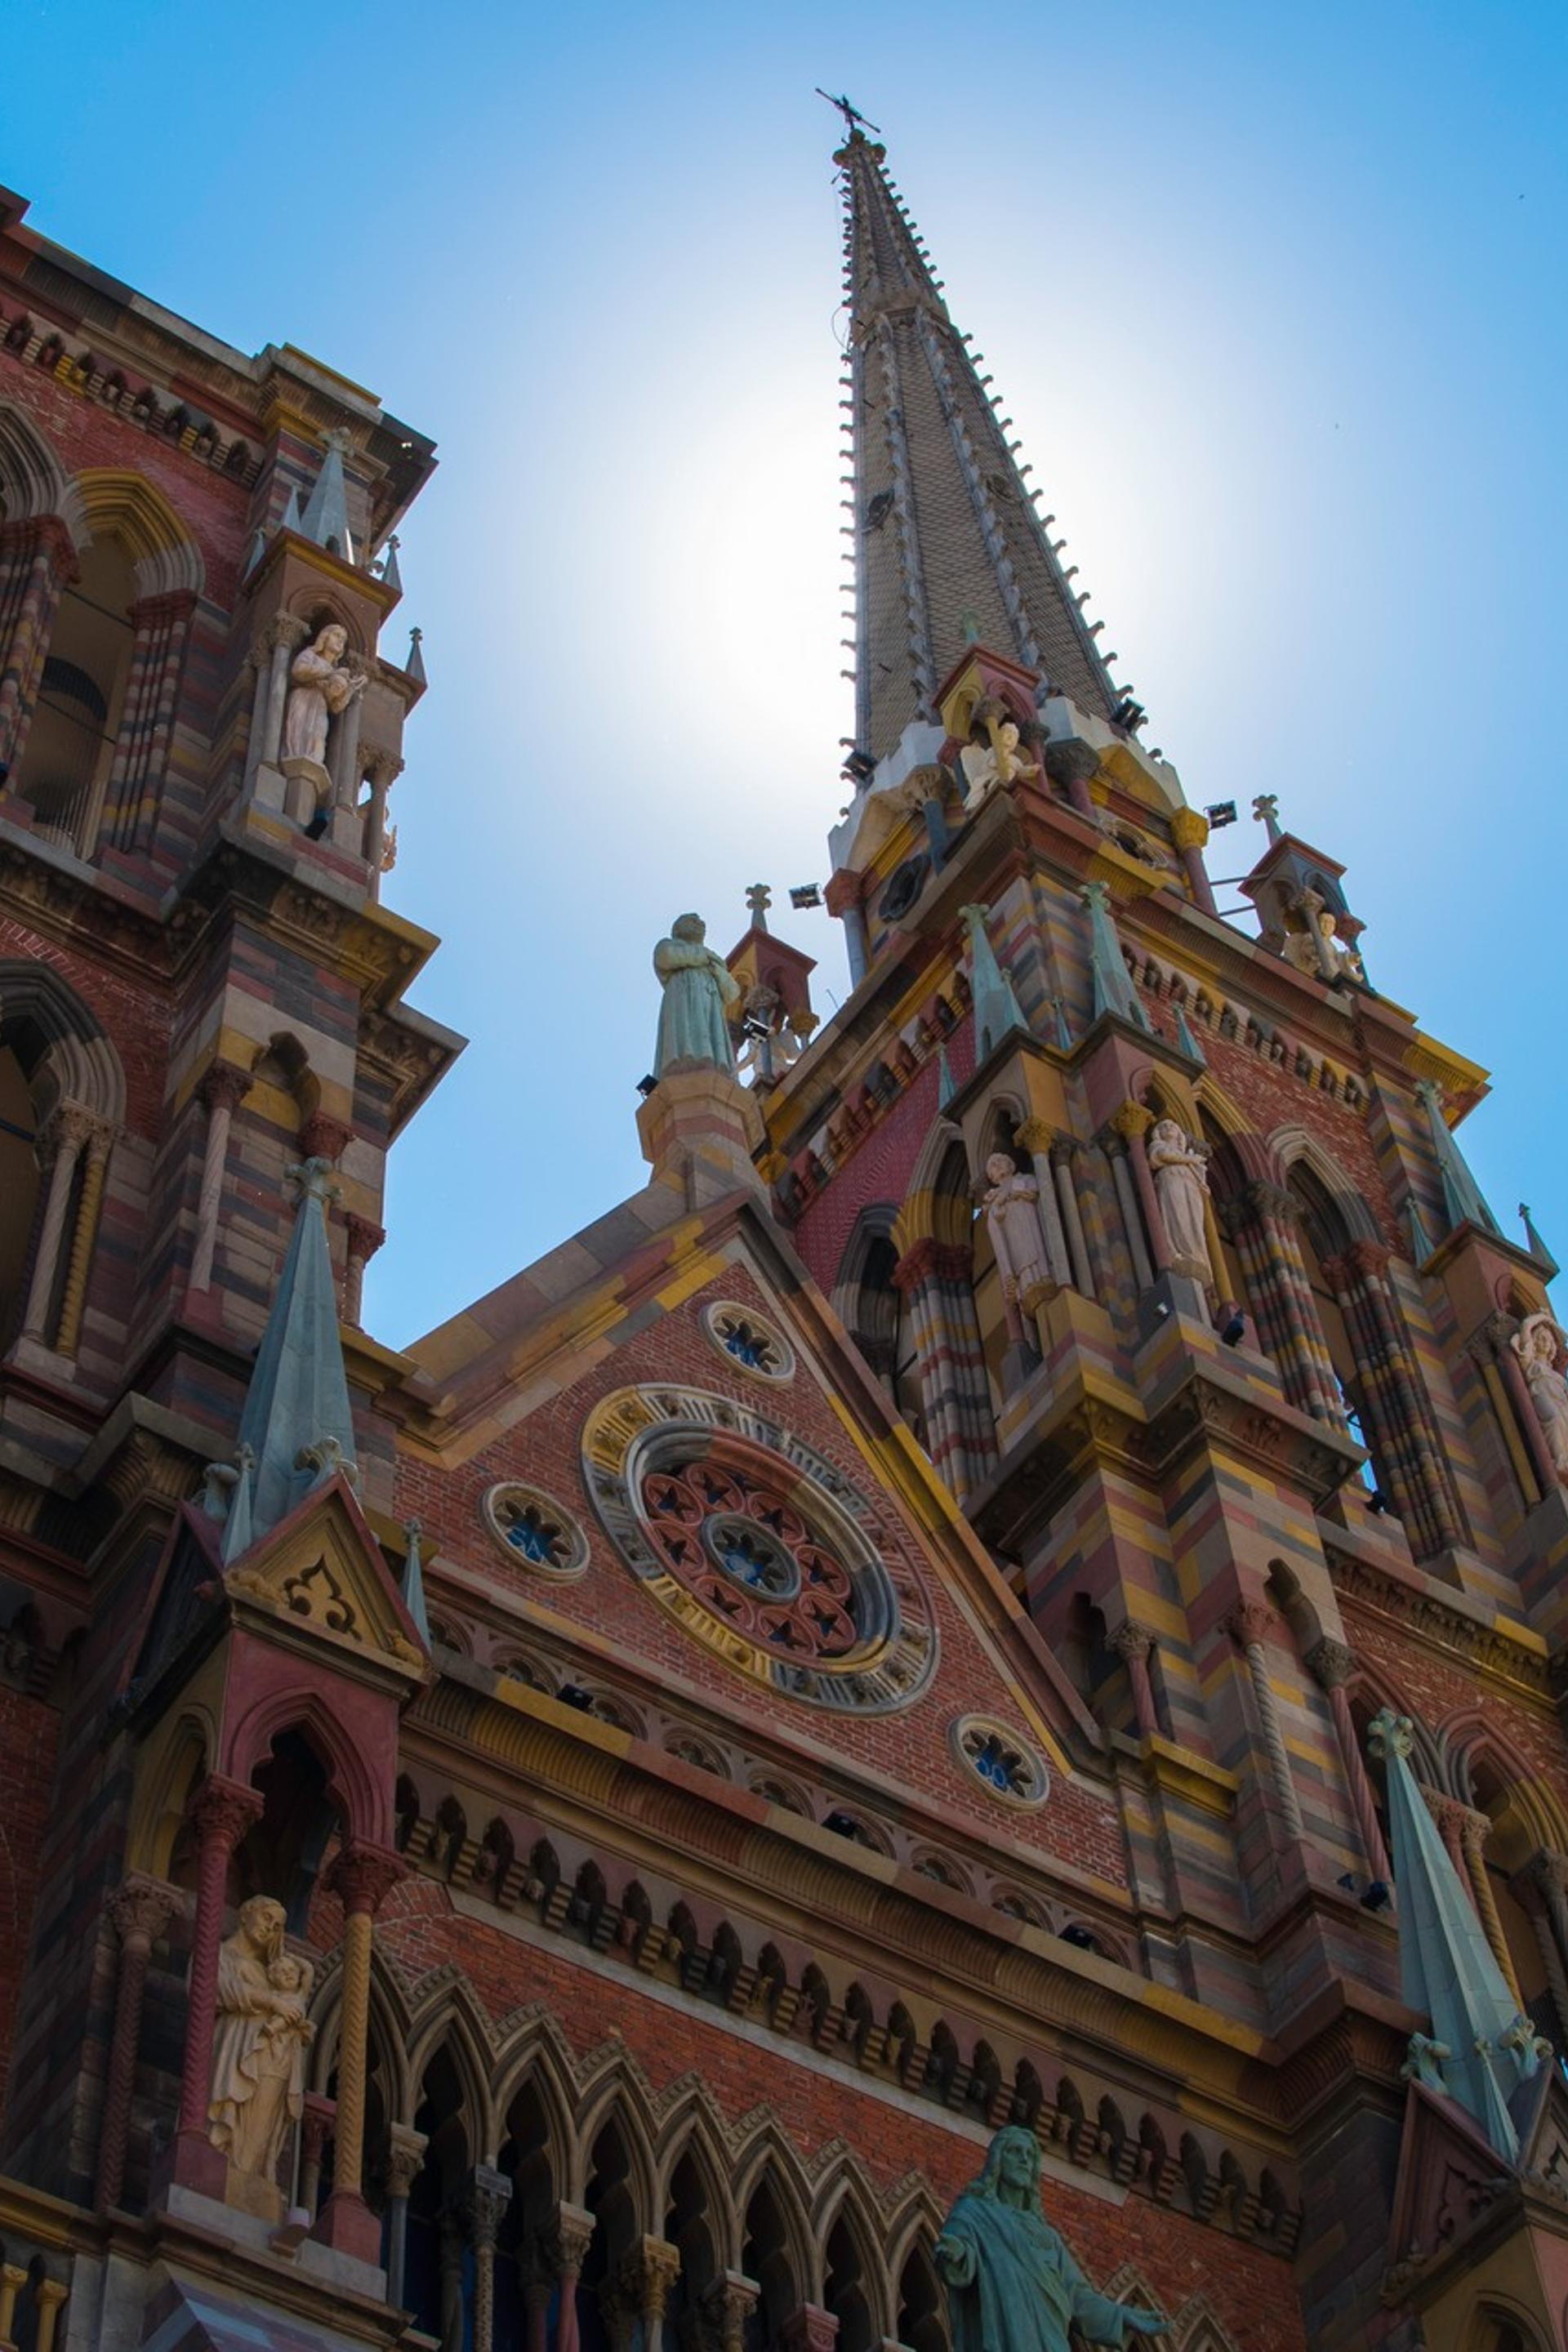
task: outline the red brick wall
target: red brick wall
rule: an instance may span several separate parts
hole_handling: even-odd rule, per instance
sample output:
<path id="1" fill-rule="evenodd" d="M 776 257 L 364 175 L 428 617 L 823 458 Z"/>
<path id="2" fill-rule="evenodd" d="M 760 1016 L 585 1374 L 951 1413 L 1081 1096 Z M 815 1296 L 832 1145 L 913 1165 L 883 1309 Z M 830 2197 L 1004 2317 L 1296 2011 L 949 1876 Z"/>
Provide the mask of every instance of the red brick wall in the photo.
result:
<path id="1" fill-rule="evenodd" d="M 28 1958 L 40 1861 L 50 1809 L 58 1723 L 58 1714 L 46 1704 L 8 1688 L 0 1688 L 0 1784 L 6 1795 L 0 1815 L 0 2095 L 9 2074 L 17 2001 Z"/>

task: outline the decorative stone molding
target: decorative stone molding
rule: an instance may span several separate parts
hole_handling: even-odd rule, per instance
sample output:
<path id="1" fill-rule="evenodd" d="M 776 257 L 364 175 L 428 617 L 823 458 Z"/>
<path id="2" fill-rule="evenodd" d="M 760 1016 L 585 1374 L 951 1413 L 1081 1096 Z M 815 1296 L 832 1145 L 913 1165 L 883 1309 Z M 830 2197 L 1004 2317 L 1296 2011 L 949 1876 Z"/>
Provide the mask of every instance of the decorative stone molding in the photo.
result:
<path id="1" fill-rule="evenodd" d="M 482 1498 L 481 1516 L 491 1536 L 515 1563 L 521 1563 L 546 1580 L 567 1583 L 582 1577 L 590 1563 L 589 1539 L 576 1518 L 542 1490 L 511 1480 L 492 1485 Z"/>
<path id="2" fill-rule="evenodd" d="M 957 1760 L 995 1797 L 1018 1808 L 1034 1811 L 1045 1802 L 1050 1785 L 1048 1769 L 1043 1759 L 1023 1736 L 995 1718 L 971 1714 L 954 1720 L 949 1729 L 950 1743 Z"/>
<path id="3" fill-rule="evenodd" d="M 702 1315 L 702 1328 L 707 1337 L 729 1364 L 736 1365 L 754 1377 L 771 1383 L 784 1384 L 793 1379 L 795 1369 L 795 1349 L 775 1325 L 751 1308 L 731 1301 L 722 1300 L 710 1303 Z"/>

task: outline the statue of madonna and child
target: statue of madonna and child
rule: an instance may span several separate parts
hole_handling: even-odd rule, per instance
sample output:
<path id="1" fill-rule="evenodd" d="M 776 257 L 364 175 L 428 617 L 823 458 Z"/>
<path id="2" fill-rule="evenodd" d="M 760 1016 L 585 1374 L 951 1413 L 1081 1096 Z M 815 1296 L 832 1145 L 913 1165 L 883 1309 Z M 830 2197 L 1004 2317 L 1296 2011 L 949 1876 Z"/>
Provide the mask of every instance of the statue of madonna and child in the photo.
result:
<path id="1" fill-rule="evenodd" d="M 1122 2348 L 1140 2338 L 1158 2336 L 1171 2325 L 1163 2314 L 1119 2303 L 1091 2289 L 1059 2234 L 1044 2220 L 1039 2202 L 1041 2152 L 1032 2131 L 1010 2126 L 995 2133 L 981 2173 L 956 2200 L 934 2248 L 935 2262 L 946 2286 L 953 2352 L 1068 2352 L 1076 2335 L 1089 2345 Z"/>

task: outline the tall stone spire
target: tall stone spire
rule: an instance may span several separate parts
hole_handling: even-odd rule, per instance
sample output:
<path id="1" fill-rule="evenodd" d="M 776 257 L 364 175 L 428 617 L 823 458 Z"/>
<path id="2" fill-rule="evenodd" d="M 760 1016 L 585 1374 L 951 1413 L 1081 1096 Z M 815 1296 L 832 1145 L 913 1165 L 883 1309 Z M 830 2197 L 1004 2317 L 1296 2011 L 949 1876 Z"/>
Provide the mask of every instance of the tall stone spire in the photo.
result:
<path id="1" fill-rule="evenodd" d="M 1050 520 L 1036 512 L 1008 429 L 947 309 L 926 252 L 884 168 L 884 149 L 856 130 L 837 154 L 846 208 L 846 293 L 850 317 L 846 381 L 853 450 L 851 538 L 855 552 L 857 746 L 879 760 L 894 748 L 910 720 L 933 719 L 935 691 L 972 642 L 1034 668 L 1096 719 L 1110 719 L 1121 702 L 1049 535 Z"/>

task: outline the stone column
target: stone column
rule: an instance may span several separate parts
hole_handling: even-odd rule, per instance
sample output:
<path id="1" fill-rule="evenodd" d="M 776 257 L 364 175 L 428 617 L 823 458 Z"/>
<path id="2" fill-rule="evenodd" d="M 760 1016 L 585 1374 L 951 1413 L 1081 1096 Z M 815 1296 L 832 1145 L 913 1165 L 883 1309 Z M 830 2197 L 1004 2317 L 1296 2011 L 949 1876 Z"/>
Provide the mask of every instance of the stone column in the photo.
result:
<path id="1" fill-rule="evenodd" d="M 0 528 L 0 555 L 8 593 L 0 597 L 0 626 L 9 623 L 0 647 L 0 790 L 7 789 L 20 762 L 62 589 L 77 575 L 76 550 L 63 520 L 50 517 L 26 519 Z"/>
<path id="2" fill-rule="evenodd" d="M 1138 1201 L 1148 1234 L 1155 1270 L 1161 1274 L 1172 1270 L 1173 1257 L 1147 1156 L 1146 1137 L 1153 1123 L 1153 1114 L 1144 1106 L 1129 1099 L 1115 1115 L 1111 1124 L 1125 1140 Z"/>
<path id="3" fill-rule="evenodd" d="M 252 645 L 247 656 L 247 664 L 254 675 L 254 686 L 247 734 L 243 789 L 248 793 L 261 754 L 268 704 L 271 657 L 268 646 L 263 642 Z"/>
<path id="4" fill-rule="evenodd" d="M 400 2308 L 405 2289 L 408 2200 L 412 2186 L 423 2165 L 428 2137 L 408 2126 L 395 2124 L 390 2126 L 384 2172 L 387 2199 L 387 2301 Z"/>
<path id="5" fill-rule="evenodd" d="M 197 1840 L 196 1899 L 187 1983 L 185 2037 L 174 2158 L 175 2175 L 189 2185 L 222 2196 L 226 2162 L 207 2137 L 219 1949 L 222 1937 L 228 1866 L 236 1847 L 264 1808 L 258 1790 L 210 1773 L 195 1794 L 190 1811 Z"/>
<path id="6" fill-rule="evenodd" d="M 540 2260 L 547 2274 L 554 2276 L 559 2298 L 556 2352 L 578 2352 L 580 2339 L 576 2299 L 578 2284 L 595 2224 L 594 2216 L 583 2209 L 561 2201 L 539 2235 Z"/>
<path id="7" fill-rule="evenodd" d="M 668 2294 L 680 2272 L 681 2259 L 678 2246 L 654 2236 L 644 2236 L 622 2263 L 620 2277 L 626 2298 L 641 2321 L 643 2352 L 663 2352 L 665 2315 Z"/>
<path id="8" fill-rule="evenodd" d="M 1014 1130 L 1014 1142 L 1029 1153 L 1032 1171 L 1038 1188 L 1038 1204 L 1053 1278 L 1060 1285 L 1073 1284 L 1073 1273 L 1056 1191 L 1050 1155 L 1055 1137 L 1047 1121 L 1032 1116 Z"/>
<path id="9" fill-rule="evenodd" d="M 474 2256 L 475 2272 L 473 2326 L 473 2352 L 492 2352 L 494 2335 L 494 2263 L 497 2234 L 512 2194 L 512 2183 L 504 2174 L 488 2165 L 476 2165 L 462 2195 L 462 2210 Z"/>
<path id="10" fill-rule="evenodd" d="M 76 1105 L 61 1104 L 38 1139 L 39 1158 L 48 1170 L 49 1180 L 22 1326 L 23 1336 L 45 1344 L 61 1244 L 78 1159 L 92 1128 L 91 1115 Z"/>
<path id="11" fill-rule="evenodd" d="M 178 1891 L 160 1881 L 136 1873 L 123 1879 L 109 1904 L 109 1916 L 120 1939 L 120 1959 L 115 2010 L 109 2053 L 98 2156 L 94 2210 L 104 2214 L 118 2205 L 122 2189 L 146 1979 L 152 1948 L 183 1902 Z"/>
<path id="12" fill-rule="evenodd" d="M 1153 1274 L 1136 1192 L 1129 1165 L 1128 1147 L 1125 1136 L 1113 1125 L 1101 1139 L 1110 1164 L 1113 1183 L 1131 1259 L 1136 1286 L 1141 1293 L 1152 1285 Z"/>
<path id="13" fill-rule="evenodd" d="M 351 1212 L 345 1218 L 347 1247 L 342 1297 L 342 1321 L 356 1328 L 362 1326 L 363 1275 L 366 1264 L 385 1241 L 384 1228 Z"/>
<path id="14" fill-rule="evenodd" d="M 1217 907 L 1202 854 L 1209 834 L 1208 821 L 1200 812 L 1184 807 L 1173 812 L 1171 821 L 1171 835 L 1190 884 L 1194 902 L 1210 916 L 1217 916 Z"/>
<path id="15" fill-rule="evenodd" d="M 363 711 L 363 688 L 351 699 L 332 723 L 332 740 L 329 763 L 332 782 L 332 806 L 335 813 L 347 814 L 354 809 L 360 781 L 359 744 Z M 344 665 L 354 676 L 368 679 L 370 667 L 364 656 L 356 653 L 345 655 Z"/>
<path id="16" fill-rule="evenodd" d="M 536 2242 L 519 2246 L 517 2257 L 521 2293 L 525 2316 L 525 2352 L 549 2352 L 549 2308 L 555 2284 L 553 2274 L 546 2268 Z"/>
<path id="17" fill-rule="evenodd" d="M 279 758 L 292 656 L 310 634 L 306 622 L 280 613 L 268 623 L 264 641 L 271 657 L 258 763 L 276 765 Z"/>
<path id="18" fill-rule="evenodd" d="M 374 2263 L 380 2258 L 380 2230 L 362 2194 L 370 1982 L 374 1916 L 387 1891 L 407 1874 L 407 1866 L 395 1852 L 351 1843 L 341 1851 L 331 1867 L 328 1882 L 342 1899 L 344 1914 L 341 2018 L 337 2073 L 337 2108 L 332 2191 L 320 2219 L 318 2232 L 328 2243 Z"/>
<path id="19" fill-rule="evenodd" d="M 1568 1863 L 1547 1850 L 1534 1855 L 1512 1882 L 1524 1908 L 1529 1912 L 1540 1948 L 1558 2021 L 1560 2052 L 1568 2048 L 1568 1943 L 1563 1935 L 1568 1927 Z"/>
<path id="20" fill-rule="evenodd" d="M 780 2352 L 835 2352 L 840 2324 L 837 2316 L 819 2306 L 804 2304 L 783 2321 L 779 2333 Z"/>
<path id="21" fill-rule="evenodd" d="M 128 685 L 106 785 L 103 824 L 105 837 L 119 849 L 131 850 L 153 826 L 174 728 L 186 644 L 196 599 L 191 591 L 176 591 L 141 599 L 130 611 L 134 637 Z"/>
<path id="22" fill-rule="evenodd" d="M 742 2352 L 745 2325 L 760 2296 L 760 2284 L 739 2273 L 726 2272 L 714 2278 L 701 2298 L 703 2311 L 720 2352 Z"/>
<path id="23" fill-rule="evenodd" d="M 1418 1782 L 1422 1797 L 1437 1828 L 1454 1868 L 1474 1908 L 1475 1895 L 1465 1860 L 1461 1837 L 1462 1819 L 1467 1809 L 1457 1801 L 1433 1789 L 1425 1782 Z"/>
<path id="24" fill-rule="evenodd" d="M 1071 1165 L 1078 1147 L 1072 1138 L 1058 1135 L 1050 1147 L 1050 1157 L 1072 1270 L 1073 1285 L 1083 1297 L 1092 1299 L 1096 1297 Z"/>
<path id="25" fill-rule="evenodd" d="M 298 2202 L 313 2216 L 319 2204 L 322 2162 L 326 2143 L 331 2132 L 336 2114 L 336 2101 L 321 2093 L 307 2092 L 304 2095 L 300 2137 L 300 2165 Z"/>
<path id="26" fill-rule="evenodd" d="M 74 1358 L 79 1346 L 92 1254 L 95 1246 L 109 1160 L 117 1131 L 110 1122 L 94 1118 L 89 1126 L 86 1140 L 86 1163 L 77 1207 L 55 1346 L 58 1354 Z"/>
<path id="27" fill-rule="evenodd" d="M 228 1143 L 233 1114 L 254 1083 L 252 1076 L 233 1065 L 216 1061 L 205 1074 L 197 1090 L 207 1116 L 195 1238 L 187 1290 L 197 1293 L 209 1289 L 219 1223 Z"/>
<path id="28" fill-rule="evenodd" d="M 46 2276 L 38 2282 L 35 2293 L 37 2325 L 33 2352 L 52 2352 L 60 2310 L 70 2291 L 66 2283 Z"/>
<path id="29" fill-rule="evenodd" d="M 27 2283 L 27 2271 L 20 2265 L 6 2263 L 0 2266 L 0 2343 L 8 2347 L 14 2345 L 14 2315 L 17 2296 Z"/>
<path id="30" fill-rule="evenodd" d="M 1461 1849 L 1477 1910 L 1489 1948 L 1520 2011 L 1523 2011 L 1525 2004 L 1485 1863 L 1485 1845 L 1493 1825 L 1486 1814 L 1466 1807 L 1459 1825 Z"/>
<path id="31" fill-rule="evenodd" d="M 863 905 L 863 878 L 841 868 L 829 878 L 823 901 L 828 913 L 843 920 L 851 989 L 856 988 L 868 971 L 869 961 L 869 943 Z"/>
<path id="32" fill-rule="evenodd" d="M 1355 1731 L 1348 1697 L 1348 1685 L 1358 1667 L 1354 1654 L 1347 1645 L 1324 1637 L 1306 1654 L 1306 1664 L 1326 1693 L 1364 1854 L 1373 1879 L 1386 1885 L 1392 1884 L 1391 1865 L 1376 1810 L 1375 1796 Z"/>
<path id="33" fill-rule="evenodd" d="M 370 885 L 373 894 L 379 896 L 380 877 L 383 871 L 388 836 L 387 821 L 389 791 L 405 763 L 390 750 L 375 747 L 367 751 L 364 763 L 368 772 L 371 788 L 369 803 L 365 812 L 363 853 L 370 868 Z"/>
<path id="34" fill-rule="evenodd" d="M 1128 1620 L 1110 1635 L 1110 1647 L 1122 1658 L 1128 1672 L 1136 1724 L 1140 1734 L 1146 1737 L 1157 1735 L 1158 1725 L 1148 1661 L 1155 1643 L 1152 1631 L 1135 1621 Z"/>
<path id="35" fill-rule="evenodd" d="M 1264 1602 L 1243 1601 L 1227 1616 L 1225 1626 L 1242 1649 L 1247 1661 L 1264 1742 L 1268 1756 L 1274 1786 L 1286 1828 L 1298 1841 L 1304 1836 L 1304 1829 L 1269 1674 L 1265 1645 L 1275 1626 L 1274 1613 Z"/>

